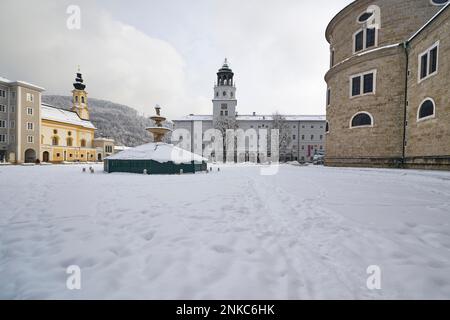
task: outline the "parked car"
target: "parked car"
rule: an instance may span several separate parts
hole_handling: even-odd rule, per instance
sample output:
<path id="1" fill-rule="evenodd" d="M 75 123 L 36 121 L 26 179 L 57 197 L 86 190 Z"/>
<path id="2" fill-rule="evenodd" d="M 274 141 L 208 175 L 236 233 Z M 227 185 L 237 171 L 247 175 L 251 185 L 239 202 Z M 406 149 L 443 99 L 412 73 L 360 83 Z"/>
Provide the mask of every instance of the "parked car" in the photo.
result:
<path id="1" fill-rule="evenodd" d="M 325 156 L 324 153 L 316 153 L 313 157 L 313 164 L 316 165 L 322 165 L 324 164 L 324 160 Z"/>

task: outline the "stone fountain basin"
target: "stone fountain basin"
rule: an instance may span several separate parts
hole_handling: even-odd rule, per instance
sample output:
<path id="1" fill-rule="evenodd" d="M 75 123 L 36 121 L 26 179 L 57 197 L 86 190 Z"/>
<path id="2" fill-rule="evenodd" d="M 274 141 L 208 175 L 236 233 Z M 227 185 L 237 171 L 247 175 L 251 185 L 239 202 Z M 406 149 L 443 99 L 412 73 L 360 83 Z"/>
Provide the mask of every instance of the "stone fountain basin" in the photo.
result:
<path id="1" fill-rule="evenodd" d="M 149 127 L 147 128 L 146 129 L 146 130 L 151 132 L 152 133 L 160 134 L 164 134 L 168 132 L 173 131 L 171 129 L 163 127 Z"/>

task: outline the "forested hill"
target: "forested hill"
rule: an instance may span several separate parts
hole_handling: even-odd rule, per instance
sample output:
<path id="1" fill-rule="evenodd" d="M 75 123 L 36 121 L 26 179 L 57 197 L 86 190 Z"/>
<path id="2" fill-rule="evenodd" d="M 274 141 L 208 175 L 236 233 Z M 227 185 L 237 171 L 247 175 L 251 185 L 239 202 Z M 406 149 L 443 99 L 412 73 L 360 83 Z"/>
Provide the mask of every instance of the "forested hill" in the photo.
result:
<path id="1" fill-rule="evenodd" d="M 136 110 L 130 107 L 104 100 L 89 98 L 88 102 L 91 122 L 97 127 L 96 137 L 106 137 L 115 139 L 115 145 L 136 146 L 148 142 L 152 140 L 145 128 L 152 125 L 152 121 L 138 114 Z M 47 95 L 42 96 L 42 102 L 61 108 L 69 110 L 72 105 L 72 96 Z"/>

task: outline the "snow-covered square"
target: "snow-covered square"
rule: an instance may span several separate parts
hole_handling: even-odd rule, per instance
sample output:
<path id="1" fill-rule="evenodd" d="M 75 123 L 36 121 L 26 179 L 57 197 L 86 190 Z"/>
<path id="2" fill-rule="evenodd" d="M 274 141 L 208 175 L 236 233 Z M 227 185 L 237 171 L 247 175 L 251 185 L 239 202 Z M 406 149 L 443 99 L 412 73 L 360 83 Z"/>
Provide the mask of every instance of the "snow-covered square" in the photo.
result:
<path id="1" fill-rule="evenodd" d="M 81 170 L 88 165 L 53 165 L 49 166 L 0 166 L 0 299 L 60 298 L 64 299 L 97 298 L 180 299 L 383 299 L 450 298 L 450 173 L 446 172 L 340 168 L 282 165 L 277 175 L 263 176 L 257 166 L 222 166 L 210 173 L 174 175 L 105 174 L 100 165 L 96 165 L 94 174 Z M 66 268 L 74 264 L 81 268 L 81 290 L 68 290 Z M 381 272 L 381 289 L 368 289 L 368 266 L 378 266 Z"/>

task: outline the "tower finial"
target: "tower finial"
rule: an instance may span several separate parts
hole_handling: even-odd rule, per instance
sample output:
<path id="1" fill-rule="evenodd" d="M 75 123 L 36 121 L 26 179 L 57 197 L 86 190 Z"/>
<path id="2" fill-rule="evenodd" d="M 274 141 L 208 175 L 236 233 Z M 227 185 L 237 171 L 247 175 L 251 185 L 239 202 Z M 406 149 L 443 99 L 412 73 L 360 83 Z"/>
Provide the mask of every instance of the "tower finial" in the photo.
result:
<path id="1" fill-rule="evenodd" d="M 80 72 L 80 66 L 79 64 L 77 68 L 78 72 Z"/>

